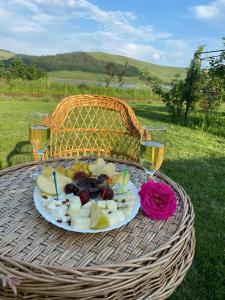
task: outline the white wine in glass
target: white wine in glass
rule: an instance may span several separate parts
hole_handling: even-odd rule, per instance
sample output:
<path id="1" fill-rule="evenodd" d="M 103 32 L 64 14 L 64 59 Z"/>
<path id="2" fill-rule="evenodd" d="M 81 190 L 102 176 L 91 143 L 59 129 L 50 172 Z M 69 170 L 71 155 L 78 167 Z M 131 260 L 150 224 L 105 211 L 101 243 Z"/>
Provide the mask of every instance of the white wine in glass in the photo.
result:
<path id="1" fill-rule="evenodd" d="M 163 162 L 165 153 L 165 137 L 166 129 L 163 127 L 156 127 L 144 126 L 141 138 L 140 153 L 140 161 L 146 172 L 146 176 L 150 175 L 152 179 L 154 174 L 161 166 Z"/>
<path id="2" fill-rule="evenodd" d="M 47 113 L 32 113 L 30 117 L 29 132 L 29 136 L 30 142 L 32 145 L 34 152 L 36 152 L 38 156 L 38 161 L 41 162 L 42 160 L 43 155 L 49 144 L 50 138 L 50 121 L 49 114 Z M 32 175 L 33 178 L 36 178 L 39 174 L 39 164 L 36 170 Z"/>

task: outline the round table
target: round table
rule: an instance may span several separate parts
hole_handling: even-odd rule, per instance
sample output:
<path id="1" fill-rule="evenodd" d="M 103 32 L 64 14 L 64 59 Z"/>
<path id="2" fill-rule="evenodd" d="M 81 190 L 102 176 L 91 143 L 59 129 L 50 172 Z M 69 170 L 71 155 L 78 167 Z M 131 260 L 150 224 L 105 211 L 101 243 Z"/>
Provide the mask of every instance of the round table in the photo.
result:
<path id="1" fill-rule="evenodd" d="M 170 185 L 176 193 L 178 201 L 177 213 L 165 221 L 153 221 L 143 215 L 141 210 L 131 222 L 121 228 L 107 232 L 95 234 L 84 234 L 72 232 L 68 232 L 49 223 L 41 216 L 35 208 L 33 200 L 33 192 L 35 184 L 30 175 L 33 171 L 35 162 L 33 162 L 6 169 L 0 172 L 0 281 L 0 299 L 49 299 L 53 300 L 80 299 L 112 299 L 119 300 L 164 299 L 168 297 L 182 281 L 193 260 L 195 245 L 195 239 L 193 223 L 194 219 L 193 207 L 188 196 L 180 186 L 164 175 L 157 173 L 158 179 Z M 145 180 L 145 174 L 141 166 L 131 163 L 126 163 L 133 183 L 139 188 Z M 55 167 L 59 162 L 68 167 L 75 159 L 54 159 L 46 162 Z M 122 163 L 117 161 L 117 168 Z"/>

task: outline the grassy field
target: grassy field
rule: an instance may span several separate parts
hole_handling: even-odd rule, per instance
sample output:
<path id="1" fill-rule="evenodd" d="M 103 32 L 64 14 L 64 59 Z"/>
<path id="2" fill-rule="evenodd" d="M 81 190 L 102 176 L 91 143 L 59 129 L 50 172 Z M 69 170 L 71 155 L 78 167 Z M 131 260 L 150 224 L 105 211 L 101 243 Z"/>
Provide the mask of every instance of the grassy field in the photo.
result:
<path id="1" fill-rule="evenodd" d="M 76 60 L 72 62 L 71 59 L 71 53 L 67 53 L 63 54 L 64 59 L 65 60 L 61 61 L 60 69 L 57 68 L 60 66 L 53 64 L 51 69 L 46 68 L 51 60 L 56 60 L 55 63 L 59 61 L 59 56 L 57 59 L 54 55 L 50 56 L 44 56 L 40 58 L 45 59 L 45 64 L 41 66 L 43 68 L 50 71 L 49 76 L 53 78 L 71 79 L 86 80 L 93 80 L 93 78 L 104 81 L 105 76 L 104 72 L 105 68 L 105 62 L 112 62 L 123 66 L 126 61 L 128 62 L 128 67 L 134 67 L 141 71 L 145 69 L 149 70 L 151 72 L 156 76 L 160 78 L 164 83 L 169 83 L 173 79 L 177 78 L 184 79 L 186 71 L 185 68 L 173 67 L 154 64 L 147 62 L 138 60 L 124 56 L 111 54 L 102 52 L 87 52 L 86 54 L 93 60 L 101 64 L 104 61 L 103 68 L 99 73 L 91 73 L 86 70 L 86 72 L 76 71 L 79 70 L 85 70 L 81 68 L 85 66 L 85 60 L 74 69 L 70 68 L 76 65 Z M 14 52 L 7 51 L 0 49 L 0 60 L 10 58 L 16 55 Z M 139 83 L 138 78 L 134 76 L 132 77 L 126 77 L 125 80 L 126 83 Z M 36 57 L 29 56 L 34 64 L 38 64 L 38 60 L 40 57 Z M 138 76 L 138 72 L 134 74 Z M 57 70 L 63 70 L 61 71 L 55 71 Z M 74 71 L 67 71 L 72 70 Z"/>
<path id="2" fill-rule="evenodd" d="M 83 94 L 89 94 L 106 95 L 116 97 L 133 101 L 141 100 L 147 102 L 151 100 L 157 100 L 160 98 L 158 96 L 153 94 L 149 89 L 141 87 L 133 89 L 129 88 L 104 87 L 93 85 L 77 84 L 73 84 L 62 82 L 62 83 L 44 79 L 34 81 L 18 80 L 12 80 L 9 82 L 0 79 L 0 95 L 15 96 L 23 95 L 32 96 L 36 96 L 44 98 L 47 101 L 51 99 L 61 99 L 66 96 L 70 95 Z"/>
<path id="3" fill-rule="evenodd" d="M 78 71 L 68 71 L 64 70 L 66 71 L 55 71 L 49 72 L 47 73 L 49 78 L 52 79 L 65 79 L 76 80 L 91 81 L 95 82 L 97 81 L 105 83 L 106 74 L 95 73 Z M 142 82 L 138 79 L 139 78 L 134 76 L 126 77 L 125 75 L 124 80 L 124 82 L 127 84 L 137 84 Z M 113 83 L 118 83 L 118 81 L 116 77 L 113 81 Z"/>
<path id="4" fill-rule="evenodd" d="M 140 70 L 147 69 L 153 73 L 157 76 L 163 81 L 165 82 L 169 82 L 176 74 L 179 74 L 179 79 L 184 79 L 186 72 L 185 68 L 173 67 L 166 66 L 154 64 L 143 61 L 138 60 L 131 58 L 119 55 L 117 55 L 101 52 L 88 52 L 88 54 L 100 60 L 102 60 L 108 62 L 112 61 L 113 62 L 118 64 L 122 64 L 122 65 L 127 61 L 130 66 L 132 66 L 136 67 Z"/>
<path id="5" fill-rule="evenodd" d="M 14 56 L 15 54 L 15 53 L 8 51 L 0 49 L 0 60 L 3 60 L 8 59 Z"/>
<path id="6" fill-rule="evenodd" d="M 224 263 L 224 242 L 225 238 L 224 233 L 224 206 L 225 184 L 225 135 L 221 134 L 212 134 L 201 130 L 181 126 L 173 123 L 170 117 L 166 111 L 164 105 L 158 102 L 154 102 L 150 104 L 134 103 L 132 105 L 141 124 L 164 124 L 167 128 L 167 138 L 166 157 L 162 167 L 162 171 L 183 186 L 191 198 L 196 214 L 195 221 L 196 235 L 197 241 L 195 258 L 192 266 L 183 282 L 170 299 L 175 300 L 220 300 L 224 299 L 225 290 L 224 285 L 225 272 Z M 53 111 L 58 101 L 51 100 L 47 102 L 40 99 L 22 98 L 1 98 L 0 103 L 0 151 L 2 167 L 9 165 L 27 161 L 32 159 L 31 150 L 28 140 L 28 116 L 30 112 L 37 111 Z"/>

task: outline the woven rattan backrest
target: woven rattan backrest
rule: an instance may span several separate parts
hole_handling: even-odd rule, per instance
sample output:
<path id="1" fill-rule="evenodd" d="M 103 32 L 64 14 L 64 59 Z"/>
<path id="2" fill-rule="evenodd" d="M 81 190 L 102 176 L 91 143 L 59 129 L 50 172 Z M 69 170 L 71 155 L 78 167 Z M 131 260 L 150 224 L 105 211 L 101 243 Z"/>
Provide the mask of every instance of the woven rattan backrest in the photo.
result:
<path id="1" fill-rule="evenodd" d="M 48 156 L 53 157 L 82 156 L 110 156 L 127 160 L 137 161 L 139 154 L 140 130 L 140 126 L 136 117 L 131 107 L 121 100 L 111 97 L 92 95 L 78 95 L 68 97 L 61 101 L 56 108 L 52 115 L 51 124 L 51 144 Z"/>

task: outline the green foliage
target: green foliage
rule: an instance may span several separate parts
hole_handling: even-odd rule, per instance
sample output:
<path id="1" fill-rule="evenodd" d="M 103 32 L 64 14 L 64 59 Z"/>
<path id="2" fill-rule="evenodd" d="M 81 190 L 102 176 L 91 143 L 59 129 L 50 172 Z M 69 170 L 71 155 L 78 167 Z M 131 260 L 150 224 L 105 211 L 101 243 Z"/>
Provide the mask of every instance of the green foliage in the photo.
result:
<path id="1" fill-rule="evenodd" d="M 112 81 L 116 73 L 116 65 L 114 63 L 110 62 L 106 64 L 106 69 L 107 77 L 105 79 L 106 87 L 108 87 L 109 86 L 111 81 Z"/>
<path id="2" fill-rule="evenodd" d="M 126 61 L 123 66 L 122 66 L 118 68 L 117 67 L 116 75 L 118 79 L 119 83 L 119 86 L 122 88 L 124 81 L 123 83 L 123 79 L 126 74 L 128 67 L 128 62 Z"/>
<path id="3" fill-rule="evenodd" d="M 123 79 L 126 74 L 126 73 L 128 69 L 128 62 L 125 62 L 123 66 L 116 65 L 115 63 L 111 62 L 110 62 L 106 64 L 106 68 L 107 76 L 105 79 L 106 86 L 107 88 L 112 81 L 115 76 L 119 79 L 118 80 L 120 88 L 122 88 L 124 82 Z"/>
<path id="4" fill-rule="evenodd" d="M 121 68 L 127 61 L 129 66 L 126 72 L 127 76 L 131 77 L 132 76 L 138 77 L 143 69 L 146 69 L 159 78 L 163 82 L 168 84 L 172 79 L 177 78 L 177 74 L 181 80 L 185 77 L 185 68 L 173 67 L 157 65 L 123 56 L 119 55 L 110 54 L 101 52 L 78 52 L 44 56 L 39 57 L 37 56 L 21 55 L 17 55 L 14 53 L 0 49 L 0 60 L 3 59 L 5 60 L 15 56 L 20 58 L 28 64 L 34 64 L 48 72 L 72 71 L 77 72 L 81 71 L 89 73 L 102 74 L 106 74 L 105 70 L 105 66 L 108 62 L 112 62 Z M 78 79 L 84 79 L 83 77 Z"/>
<path id="5" fill-rule="evenodd" d="M 46 74 L 35 66 L 36 65 L 27 65 L 24 63 L 19 59 L 17 59 L 13 58 L 9 60 L 4 62 L 5 63 L 0 62 L 0 78 L 9 80 L 11 79 L 15 79 L 34 80 L 42 78 L 46 76 Z"/>
<path id="6" fill-rule="evenodd" d="M 154 93 L 160 96 L 162 96 L 163 99 L 164 97 L 164 93 L 162 88 L 160 84 L 161 82 L 159 78 L 147 70 L 143 70 L 140 78 L 144 81 L 146 86 L 149 86 Z"/>
<path id="7" fill-rule="evenodd" d="M 27 80 L 16 79 L 8 81 L 4 80 L 0 81 L 0 89 L 2 94 L 16 96 L 26 95 L 28 96 L 48 98 L 55 99 L 62 99 L 62 98 L 70 95 L 85 94 L 91 94 L 106 95 L 125 99 L 134 101 L 143 100 L 141 101 L 157 100 L 160 98 L 156 95 L 150 96 L 148 89 L 144 88 L 122 88 L 110 87 L 106 88 L 101 86 L 77 84 L 77 85 L 61 82 L 53 82 L 45 78 L 40 79 L 31 81 Z"/>
<path id="8" fill-rule="evenodd" d="M 225 63 L 224 65 L 225 59 L 225 49 L 221 54 L 217 56 L 213 56 L 208 59 L 209 63 L 209 68 L 205 70 L 202 70 L 200 79 L 198 83 L 198 88 L 197 90 L 199 94 L 199 105 L 204 115 L 202 126 L 203 128 L 205 125 L 209 126 L 211 116 L 214 111 L 218 109 L 223 102 L 225 102 Z"/>
<path id="9" fill-rule="evenodd" d="M 65 70 L 74 71 L 80 71 L 96 73 L 107 74 L 106 67 L 107 63 L 91 56 L 83 52 L 74 52 L 70 53 L 60 54 L 55 55 L 41 56 L 17 55 L 17 56 L 27 64 L 30 65 L 34 64 L 40 68 L 48 72 L 53 71 L 61 71 Z M 133 66 L 129 66 L 127 70 L 127 76 L 136 76 L 140 73 L 139 69 Z M 116 63 L 112 62 L 118 69 L 121 65 Z"/>
<path id="10" fill-rule="evenodd" d="M 151 87 L 152 91 L 156 94 L 160 96 L 165 103 L 168 110 L 173 116 L 183 121 L 187 124 L 188 114 L 197 107 L 201 109 L 203 113 L 202 128 L 209 123 L 210 114 L 217 109 L 225 99 L 225 67 L 224 63 L 225 59 L 225 51 L 221 52 L 221 55 L 209 59 L 209 70 L 201 70 L 201 57 L 200 55 L 204 49 L 204 47 L 200 46 L 195 53 L 186 74 L 186 78 L 183 80 L 173 80 L 171 83 L 171 90 L 163 90 L 157 77 L 156 77 L 147 71 L 142 72 L 143 78 L 146 84 Z"/>
<path id="11" fill-rule="evenodd" d="M 204 50 L 204 46 L 200 46 L 195 53 L 193 58 L 187 71 L 186 77 L 184 80 L 183 89 L 182 87 L 181 102 L 184 103 L 185 101 L 186 108 L 185 106 L 184 118 L 186 122 L 188 115 L 188 114 L 191 109 L 194 109 L 195 105 L 198 100 L 197 87 L 201 74 L 201 61 L 200 57 L 195 54 L 201 52 Z"/>
<path id="12" fill-rule="evenodd" d="M 184 81 L 180 80 L 181 81 L 173 82 L 172 84 L 172 88 L 164 94 L 164 101 L 166 104 L 167 110 L 175 117 L 179 119 L 181 119 L 183 115 L 184 111 L 184 101 L 182 95 L 184 88 Z"/>

